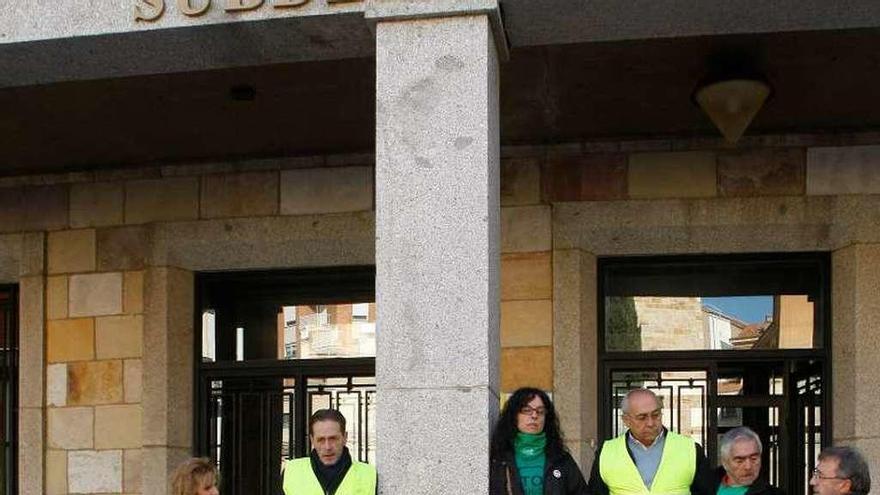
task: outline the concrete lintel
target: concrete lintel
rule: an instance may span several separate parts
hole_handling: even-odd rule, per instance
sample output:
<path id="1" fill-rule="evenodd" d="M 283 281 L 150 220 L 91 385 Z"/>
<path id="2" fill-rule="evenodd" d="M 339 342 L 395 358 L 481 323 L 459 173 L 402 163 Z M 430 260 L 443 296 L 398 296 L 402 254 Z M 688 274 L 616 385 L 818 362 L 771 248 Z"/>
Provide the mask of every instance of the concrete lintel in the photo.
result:
<path id="1" fill-rule="evenodd" d="M 503 62 L 509 60 L 509 53 L 510 45 L 505 29 L 500 6 L 498 0 L 436 0 L 428 2 L 421 2 L 409 0 L 367 0 L 364 15 L 374 32 L 376 22 L 389 22 L 431 18 L 477 15 L 487 15 L 490 20 L 499 60 Z"/>
<path id="2" fill-rule="evenodd" d="M 246 22 L 233 22 L 176 26 L 158 29 L 139 29 L 86 36 L 50 37 L 13 43 L 0 42 L 0 67 L 7 69 L 0 72 L 0 88 L 135 76 L 224 69 L 249 66 L 373 57 L 375 47 L 371 32 L 364 23 L 361 12 L 318 16 L 273 18 Z M 68 60 L 77 60 L 77 64 L 69 64 Z"/>
<path id="3" fill-rule="evenodd" d="M 554 249 L 578 248 L 599 255 L 615 255 L 800 251 L 824 251 L 838 249 L 853 243 L 880 243 L 880 235 L 877 231 L 879 195 L 851 195 L 847 196 L 784 196 L 778 197 L 651 200 L 631 200 L 600 202 L 572 202 L 555 204 L 553 212 Z"/>

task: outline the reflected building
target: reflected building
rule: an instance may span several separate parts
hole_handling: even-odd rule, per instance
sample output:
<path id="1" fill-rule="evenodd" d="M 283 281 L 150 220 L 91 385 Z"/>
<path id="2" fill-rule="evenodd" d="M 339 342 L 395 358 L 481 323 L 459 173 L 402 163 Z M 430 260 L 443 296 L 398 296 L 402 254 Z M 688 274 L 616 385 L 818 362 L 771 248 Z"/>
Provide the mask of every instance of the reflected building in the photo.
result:
<path id="1" fill-rule="evenodd" d="M 773 296 L 755 296 L 756 300 L 765 299 L 772 300 L 771 311 L 760 321 L 748 322 L 709 303 L 704 303 L 702 297 L 673 297 L 639 296 L 628 298 L 613 298 L 620 300 L 631 299 L 635 318 L 635 326 L 629 329 L 617 329 L 615 337 L 609 339 L 615 350 L 642 350 L 646 351 L 667 350 L 727 350 L 812 348 L 814 340 L 814 307 L 806 295 L 777 295 Z M 629 334 L 625 339 L 619 336 L 625 333 Z M 615 306 L 626 302 L 613 302 Z"/>
<path id="2" fill-rule="evenodd" d="M 302 305 L 291 307 L 284 307 L 282 313 L 285 317 L 282 340 L 278 342 L 283 344 L 284 354 L 279 354 L 279 358 L 295 358 L 375 356 L 376 346 L 375 303 L 359 303 L 348 305 Z"/>

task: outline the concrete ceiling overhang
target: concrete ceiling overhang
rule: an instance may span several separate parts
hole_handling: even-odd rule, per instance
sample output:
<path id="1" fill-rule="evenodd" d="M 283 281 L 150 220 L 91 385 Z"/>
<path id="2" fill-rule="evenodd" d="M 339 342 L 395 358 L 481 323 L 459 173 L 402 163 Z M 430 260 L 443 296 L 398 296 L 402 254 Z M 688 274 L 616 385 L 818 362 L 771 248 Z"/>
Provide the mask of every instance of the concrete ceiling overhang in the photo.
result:
<path id="1" fill-rule="evenodd" d="M 0 61 L 26 72 L 0 71 L 0 112 L 0 175 L 206 160 L 373 151 L 375 80 L 372 33 L 357 13 L 334 16 L 332 30 L 324 17 L 246 23 L 143 32 L 127 37 L 68 40 L 49 40 L 0 46 Z M 782 0 L 765 4 L 800 4 L 786 18 L 760 2 L 727 0 L 707 4 L 754 6 L 760 10 L 729 19 L 724 27 L 700 7 L 688 18 L 665 24 L 646 15 L 627 20 L 618 0 L 596 1 L 548 0 L 542 15 L 529 0 L 506 0 L 501 4 L 512 47 L 510 61 L 501 67 L 501 115 L 503 144 L 541 144 L 599 139 L 712 136 L 718 133 L 689 98 L 698 83 L 706 74 L 710 59 L 720 52 L 733 51 L 751 57 L 773 86 L 775 94 L 755 120 L 749 133 L 849 131 L 880 128 L 880 100 L 873 95 L 880 80 L 880 29 L 856 27 L 866 24 L 880 27 L 880 2 L 840 1 L 832 13 L 824 5 L 832 2 Z M 56 58 L 101 46 L 103 51 L 140 54 L 116 65 L 99 56 L 57 66 Z M 636 3 L 653 13 L 660 2 L 668 7 L 667 18 L 686 13 L 683 0 Z M 754 33 L 741 33 L 759 14 L 771 17 Z M 236 100 L 234 88 L 253 88 L 253 99 Z M 239 50 L 229 51 L 229 40 L 238 40 Z M 616 30 L 609 19 L 622 23 Z M 737 12 L 721 9 L 729 17 Z"/>
<path id="2" fill-rule="evenodd" d="M 0 2 L 0 88 L 61 82 L 221 69 L 248 66 L 369 57 L 375 52 L 372 20 L 363 18 L 365 13 L 389 0 L 347 0 L 343 2 L 324 0 L 257 0 L 255 9 L 225 13 L 221 0 L 201 0 L 194 5 L 207 7 L 206 14 L 193 17 L 183 15 L 173 0 L 106 0 L 97 3 L 78 0 L 56 0 L 52 2 Z M 745 34 L 880 28 L 880 2 L 873 0 L 658 0 L 486 0 L 461 4 L 471 5 L 499 3 L 506 37 L 512 48 L 549 45 Z M 151 23 L 136 19 L 135 11 L 160 2 L 164 5 L 163 15 Z M 296 8 L 277 8 L 278 3 L 294 4 Z"/>
<path id="3" fill-rule="evenodd" d="M 880 26 L 880 2 L 873 0 L 698 0 L 501 0 L 504 20 L 510 42 L 515 47 L 668 38 L 785 32 L 862 29 Z"/>
<path id="4" fill-rule="evenodd" d="M 880 29 L 847 31 L 821 31 L 677 38 L 532 47 L 518 50 L 502 73 L 502 141 L 507 144 L 561 142 L 625 137 L 632 138 L 718 136 L 718 131 L 692 100 L 692 94 L 721 58 L 728 57 L 750 60 L 750 70 L 763 76 L 771 85 L 773 94 L 749 127 L 746 134 L 771 134 L 791 132 L 850 132 L 880 128 L 880 99 L 875 90 L 880 84 Z"/>

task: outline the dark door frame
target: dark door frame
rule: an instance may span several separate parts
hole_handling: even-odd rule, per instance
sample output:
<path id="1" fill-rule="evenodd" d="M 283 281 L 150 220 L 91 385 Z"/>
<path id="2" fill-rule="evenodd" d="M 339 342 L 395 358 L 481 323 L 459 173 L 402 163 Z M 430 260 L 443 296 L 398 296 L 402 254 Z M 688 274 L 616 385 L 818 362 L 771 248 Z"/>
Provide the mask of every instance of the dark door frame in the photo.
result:
<path id="1" fill-rule="evenodd" d="M 608 390 L 612 371 L 631 369 L 660 369 L 669 371 L 704 368 L 717 374 L 719 363 L 789 363 L 798 360 L 812 360 L 820 363 L 822 369 L 821 428 L 822 448 L 830 445 L 833 437 L 832 386 L 832 322 L 830 253 L 822 252 L 805 253 L 758 253 L 752 254 L 601 257 L 597 260 L 596 294 L 597 314 L 597 378 L 602 381 L 597 384 L 598 398 L 597 403 L 598 433 L 601 441 L 609 438 L 612 430 L 611 412 L 608 408 L 614 392 Z M 763 266 L 805 266 L 815 270 L 818 280 L 815 308 L 814 324 L 821 333 L 821 347 L 812 349 L 750 350 L 648 351 L 608 352 L 605 348 L 605 275 L 608 268 L 621 266 L 636 267 L 640 265 L 662 270 L 663 264 L 676 265 L 712 266 L 712 264 L 747 265 L 753 263 Z M 717 395 L 717 382 L 707 373 L 708 390 L 707 413 L 707 439 L 717 426 L 717 408 L 737 400 L 724 398 L 719 401 Z M 790 412 L 797 398 L 786 378 L 785 395 L 789 403 L 780 409 Z M 784 467 L 786 477 L 795 476 L 795 466 Z M 712 439 L 703 448 L 712 450 L 717 440 Z M 803 429 L 788 432 L 790 439 L 803 432 Z M 789 377 L 789 367 L 785 365 L 785 376 Z M 780 418 L 780 422 L 789 418 Z"/>
<path id="2" fill-rule="evenodd" d="M 825 369 L 823 360 L 812 357 L 783 357 L 756 359 L 749 356 L 735 356 L 740 359 L 717 360 L 705 359 L 705 355 L 673 360 L 653 358 L 635 361 L 606 361 L 602 367 L 598 412 L 600 437 L 604 439 L 610 438 L 614 429 L 614 409 L 604 405 L 612 403 L 614 391 L 610 389 L 613 373 L 624 371 L 649 371 L 654 372 L 677 371 L 706 371 L 706 389 L 704 411 L 704 447 L 710 462 L 716 463 L 718 423 L 718 412 L 724 407 L 777 407 L 780 415 L 777 427 L 781 438 L 792 439 L 803 438 L 806 433 L 797 411 L 799 395 L 796 388 L 797 376 L 793 372 L 793 363 L 809 361 L 821 363 Z M 784 395 L 757 395 L 729 396 L 719 395 L 717 389 L 718 378 L 723 376 L 725 371 L 738 366 L 746 367 L 752 365 L 765 365 L 777 367 L 782 373 Z M 783 485 L 789 488 L 802 488 L 798 476 L 804 470 L 795 463 L 803 463 L 814 454 L 812 444 L 806 444 L 810 454 L 804 455 L 793 441 L 784 441 L 778 453 L 781 460 L 778 474 Z M 821 402 L 822 420 L 830 415 L 829 407 L 830 399 L 825 389 L 828 378 L 823 376 Z M 831 444 L 830 423 L 820 423 L 822 448 Z M 808 416 L 810 426 L 816 423 L 812 408 L 808 408 Z M 765 464 L 769 449 L 765 448 Z"/>
<path id="3" fill-rule="evenodd" d="M 18 493 L 18 452 L 19 372 L 19 290 L 17 285 L 0 285 L 0 292 L 8 293 L 8 297 L 5 302 L 0 302 L 0 307 L 6 318 L 5 325 L 6 333 L 4 337 L 6 346 L 0 351 L 0 383 L 5 385 L 8 402 L 4 404 L 5 410 L 3 414 L 5 418 L 4 424 L 0 425 L 5 431 L 6 436 L 5 445 L 0 445 L 6 451 L 4 468 L 6 472 L 5 488 L 7 493 L 11 494 Z"/>
<path id="4" fill-rule="evenodd" d="M 194 331 L 193 345 L 194 367 L 193 384 L 194 416 L 193 444 L 196 455 L 209 455 L 209 406 L 212 380 L 231 379 L 268 379 L 294 378 L 294 453 L 296 457 L 307 455 L 308 378 L 337 377 L 364 377 L 375 376 L 375 357 L 299 359 L 256 359 L 244 361 L 219 360 L 215 362 L 203 362 L 201 336 L 202 315 L 204 310 L 221 307 L 234 301 L 277 303 L 288 305 L 313 304 L 330 304 L 375 301 L 375 266 L 347 266 L 341 267 L 235 272 L 201 272 L 195 274 Z"/>

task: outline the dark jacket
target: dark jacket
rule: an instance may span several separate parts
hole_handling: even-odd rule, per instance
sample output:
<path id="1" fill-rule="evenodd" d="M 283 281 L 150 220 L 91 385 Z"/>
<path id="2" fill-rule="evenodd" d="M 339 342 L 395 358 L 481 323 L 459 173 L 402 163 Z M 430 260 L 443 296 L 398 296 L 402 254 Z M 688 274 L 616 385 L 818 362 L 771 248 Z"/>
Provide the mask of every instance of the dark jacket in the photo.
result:
<path id="1" fill-rule="evenodd" d="M 759 477 L 749 488 L 746 493 L 746 495 L 785 495 L 784 491 L 776 487 L 771 485 L 763 478 Z M 712 495 L 716 494 L 726 473 L 725 469 L 720 466 L 715 471 L 714 475 Z"/>
<path id="2" fill-rule="evenodd" d="M 328 494 L 333 495 L 341 484 L 352 464 L 352 459 L 348 448 L 344 447 L 343 452 L 338 461 L 333 466 L 325 466 L 321 461 L 315 449 L 312 449 L 309 456 L 312 469 L 323 491 Z M 377 478 L 376 491 L 376 495 L 378 495 L 378 480 Z M 278 493 L 283 495 L 283 488 Z M 283 467 L 282 469 L 282 481 L 283 479 Z"/>
<path id="3" fill-rule="evenodd" d="M 587 495 L 587 484 L 578 466 L 568 452 L 562 452 L 557 454 L 548 456 L 545 466 L 543 495 Z M 514 458 L 514 454 L 511 452 L 501 458 L 491 460 L 489 495 L 523 495 L 522 485 Z M 507 483 L 508 472 L 511 483 L 509 492 Z"/>
<path id="4" fill-rule="evenodd" d="M 352 464 L 352 460 L 348 448 L 344 446 L 342 454 L 335 464 L 331 466 L 325 466 L 320 459 L 315 449 L 311 449 L 310 456 L 312 469 L 324 492 L 328 494 L 334 494 L 344 478 Z"/>
<path id="5" fill-rule="evenodd" d="M 695 443 L 695 449 L 696 465 L 694 477 L 690 489 L 692 495 L 715 495 L 717 488 L 717 484 L 713 490 L 714 477 L 712 471 L 700 445 Z M 594 457 L 589 483 L 589 493 L 593 495 L 609 495 L 609 489 L 605 483 L 601 478 L 599 470 L 599 461 L 602 449 L 600 445 Z M 628 441 L 626 444 L 630 457 L 634 459 Z"/>

